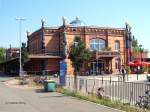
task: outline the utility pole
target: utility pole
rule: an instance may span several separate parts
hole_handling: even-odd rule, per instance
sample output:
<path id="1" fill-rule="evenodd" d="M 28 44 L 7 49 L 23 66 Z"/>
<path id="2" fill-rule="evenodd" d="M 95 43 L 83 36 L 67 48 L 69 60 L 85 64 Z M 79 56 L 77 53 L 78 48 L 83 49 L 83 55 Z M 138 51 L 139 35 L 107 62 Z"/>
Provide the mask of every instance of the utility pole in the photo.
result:
<path id="1" fill-rule="evenodd" d="M 17 17 L 16 20 L 19 21 L 19 45 L 20 53 L 19 51 L 20 55 L 20 58 L 19 56 L 20 62 L 20 67 L 19 72 L 19 76 L 22 76 L 22 63 L 21 59 L 22 61 L 21 50 L 21 42 L 22 44 L 21 39 L 21 33 L 22 21 L 26 19 L 25 18 L 19 17 Z"/>

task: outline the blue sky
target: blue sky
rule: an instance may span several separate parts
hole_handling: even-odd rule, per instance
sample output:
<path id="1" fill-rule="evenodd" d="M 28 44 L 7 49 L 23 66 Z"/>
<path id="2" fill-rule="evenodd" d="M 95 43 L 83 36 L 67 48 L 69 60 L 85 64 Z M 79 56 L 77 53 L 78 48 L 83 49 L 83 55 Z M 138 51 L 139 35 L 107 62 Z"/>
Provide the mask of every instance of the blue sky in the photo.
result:
<path id="1" fill-rule="evenodd" d="M 32 32 L 36 30 L 41 26 L 40 20 L 43 16 L 46 20 L 46 26 L 58 26 L 62 24 L 61 16 L 66 16 L 69 23 L 76 16 L 77 16 L 87 24 L 85 25 L 95 25 L 105 27 L 109 26 L 110 27 L 117 27 L 121 28 L 126 26 L 124 24 L 127 20 L 132 27 L 132 32 L 138 40 L 140 44 L 142 44 L 146 49 L 150 49 L 149 46 L 149 39 L 150 13 L 149 15 L 150 7 L 150 0 L 95 0 L 0 0 L 0 23 L 1 27 L 0 34 L 0 46 L 7 47 L 9 47 L 9 44 L 13 45 L 11 46 L 17 47 L 19 43 L 18 34 L 18 23 L 19 22 L 14 19 L 19 16 L 26 18 L 22 25 L 22 41 L 26 42 L 26 35 L 25 33 L 27 29 L 31 32 Z"/>

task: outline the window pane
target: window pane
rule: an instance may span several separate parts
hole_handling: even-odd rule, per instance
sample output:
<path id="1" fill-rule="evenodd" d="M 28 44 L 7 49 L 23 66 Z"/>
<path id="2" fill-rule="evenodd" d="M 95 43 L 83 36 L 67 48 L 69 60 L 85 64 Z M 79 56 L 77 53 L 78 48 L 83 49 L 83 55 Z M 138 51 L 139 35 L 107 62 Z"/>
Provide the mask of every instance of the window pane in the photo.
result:
<path id="1" fill-rule="evenodd" d="M 105 47 L 105 45 L 103 44 L 100 45 L 100 50 L 104 49 Z"/>
<path id="2" fill-rule="evenodd" d="M 99 44 L 99 39 L 95 39 L 95 43 L 98 44 Z"/>
<path id="3" fill-rule="evenodd" d="M 95 44 L 95 50 L 97 50 L 98 52 L 99 48 L 99 44 Z"/>
<path id="4" fill-rule="evenodd" d="M 94 50 L 94 44 L 90 44 L 90 49 L 93 50 Z"/>
<path id="5" fill-rule="evenodd" d="M 117 41 L 115 43 L 115 50 L 119 50 L 120 48 L 120 43 L 121 42 Z"/>
<path id="6" fill-rule="evenodd" d="M 91 39 L 90 41 L 90 45 L 92 43 L 94 43 L 94 39 Z"/>
<path id="7" fill-rule="evenodd" d="M 105 40 L 101 39 L 94 39 L 90 40 L 90 49 L 93 50 L 97 50 L 98 51 L 104 48 L 105 48 Z"/>
<path id="8" fill-rule="evenodd" d="M 100 49 L 101 50 L 105 48 L 105 40 L 100 39 L 99 41 Z"/>

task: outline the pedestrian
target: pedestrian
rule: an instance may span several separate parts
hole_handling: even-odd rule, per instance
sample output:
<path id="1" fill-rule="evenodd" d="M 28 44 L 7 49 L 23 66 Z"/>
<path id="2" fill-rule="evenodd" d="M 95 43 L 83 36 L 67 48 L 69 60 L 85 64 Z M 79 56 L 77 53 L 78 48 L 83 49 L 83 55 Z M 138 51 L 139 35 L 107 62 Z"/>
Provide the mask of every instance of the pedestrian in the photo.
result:
<path id="1" fill-rule="evenodd" d="M 123 81 L 124 83 L 125 80 L 125 76 L 126 72 L 125 68 L 122 68 L 121 73 L 122 71 Z"/>
<path id="2" fill-rule="evenodd" d="M 111 68 L 110 70 L 110 74 L 114 73 L 113 72 Z"/>
<path id="3" fill-rule="evenodd" d="M 89 74 L 89 70 L 88 71 L 87 69 L 86 74 L 88 77 L 90 73 Z"/>
<path id="4" fill-rule="evenodd" d="M 104 75 L 105 74 L 103 69 L 101 72 L 101 75 Z"/>

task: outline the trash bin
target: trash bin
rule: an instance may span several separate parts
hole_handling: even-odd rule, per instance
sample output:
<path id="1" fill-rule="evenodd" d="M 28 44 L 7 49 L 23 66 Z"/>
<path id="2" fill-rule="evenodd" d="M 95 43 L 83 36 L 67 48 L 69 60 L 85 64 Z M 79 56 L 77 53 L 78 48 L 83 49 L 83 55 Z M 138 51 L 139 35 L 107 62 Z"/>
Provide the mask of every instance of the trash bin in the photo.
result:
<path id="1" fill-rule="evenodd" d="M 54 92 L 56 88 L 56 84 L 55 81 L 51 80 L 45 80 L 44 83 L 44 88 L 45 92 Z"/>

